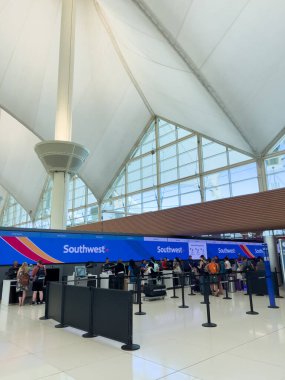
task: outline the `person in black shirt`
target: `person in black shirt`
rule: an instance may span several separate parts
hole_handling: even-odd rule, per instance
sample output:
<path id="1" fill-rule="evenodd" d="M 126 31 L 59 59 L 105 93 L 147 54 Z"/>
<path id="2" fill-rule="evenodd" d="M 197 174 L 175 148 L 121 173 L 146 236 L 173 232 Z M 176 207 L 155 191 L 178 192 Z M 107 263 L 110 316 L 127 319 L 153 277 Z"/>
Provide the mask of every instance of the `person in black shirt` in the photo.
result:
<path id="1" fill-rule="evenodd" d="M 110 261 L 108 257 L 107 257 L 104 264 L 102 266 L 102 272 L 106 272 L 111 271 L 114 269 L 114 264 L 112 263 L 110 263 Z"/>
<path id="2" fill-rule="evenodd" d="M 118 260 L 114 268 L 116 277 L 116 288 L 119 289 L 124 289 L 124 283 L 125 271 L 125 267 L 121 259 L 118 259 Z"/>
<path id="3" fill-rule="evenodd" d="M 12 266 L 8 269 L 7 275 L 8 279 L 12 280 L 17 278 L 17 274 L 20 267 L 17 261 L 14 261 Z"/>

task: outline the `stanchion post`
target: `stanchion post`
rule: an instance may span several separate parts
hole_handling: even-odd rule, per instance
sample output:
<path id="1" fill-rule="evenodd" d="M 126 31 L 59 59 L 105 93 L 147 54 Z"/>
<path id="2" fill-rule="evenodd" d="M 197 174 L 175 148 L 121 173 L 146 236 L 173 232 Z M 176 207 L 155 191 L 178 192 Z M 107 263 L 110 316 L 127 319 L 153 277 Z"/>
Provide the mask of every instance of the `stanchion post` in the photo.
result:
<path id="1" fill-rule="evenodd" d="M 50 283 L 48 282 L 47 281 L 46 288 L 45 305 L 45 312 L 44 316 L 39 318 L 41 320 L 45 320 L 49 319 L 48 313 L 49 299 L 49 291 Z"/>
<path id="2" fill-rule="evenodd" d="M 248 293 L 250 305 L 250 311 L 246 312 L 246 314 L 251 315 L 255 315 L 259 314 L 259 313 L 253 310 L 252 292 L 252 289 L 251 278 L 248 272 L 246 272 L 247 291 Z"/>
<path id="3" fill-rule="evenodd" d="M 137 344 L 134 344 L 133 341 L 133 301 L 131 293 L 130 295 L 128 305 L 128 333 L 127 344 L 125 344 L 122 346 L 121 347 L 122 350 L 131 351 L 137 350 L 141 347 Z"/>
<path id="4" fill-rule="evenodd" d="M 176 296 L 176 292 L 175 291 L 176 287 L 174 278 L 174 274 L 176 273 L 172 272 L 173 286 L 173 296 L 169 297 L 172 298 L 178 298 L 180 297 Z"/>
<path id="5" fill-rule="evenodd" d="M 181 282 L 182 296 L 182 305 L 179 306 L 179 308 L 189 308 L 189 306 L 185 305 L 185 297 L 184 293 L 185 281 L 185 275 L 183 272 L 182 275 L 180 277 Z"/>
<path id="6" fill-rule="evenodd" d="M 94 291 L 92 287 L 89 287 L 89 291 L 90 293 L 89 298 L 90 296 L 89 307 L 89 321 L 88 332 L 83 334 L 82 337 L 87 338 L 92 338 L 98 336 L 94 334 L 93 329 L 93 307 Z"/>
<path id="7" fill-rule="evenodd" d="M 205 279 L 206 277 L 205 273 L 201 274 L 200 273 L 199 278 L 200 290 L 202 291 L 203 288 L 203 294 L 204 300 L 199 303 L 201 304 L 206 304 L 205 297 L 205 291 L 206 287 L 205 284 L 206 283 Z"/>
<path id="8" fill-rule="evenodd" d="M 211 322 L 210 307 L 209 297 L 210 287 L 210 277 L 207 278 L 207 281 L 204 276 L 204 303 L 206 304 L 207 318 L 207 322 L 202 324 L 203 327 L 215 327 L 218 325 L 216 324 Z"/>
<path id="9" fill-rule="evenodd" d="M 99 273 L 97 276 L 97 288 L 101 288 L 101 278 Z"/>
<path id="10" fill-rule="evenodd" d="M 270 262 L 267 244 L 262 244 L 263 249 L 264 253 L 264 260 L 266 279 L 267 289 L 269 300 L 269 304 L 268 308 L 275 309 L 279 309 L 275 302 L 274 288 L 273 287 L 272 274 L 270 266 Z"/>
<path id="11" fill-rule="evenodd" d="M 134 313 L 136 314 L 134 315 L 146 315 L 146 313 L 142 311 L 141 307 L 142 303 L 141 298 L 141 276 L 138 276 L 137 281 L 137 296 L 139 307 L 139 311 Z"/>
<path id="12" fill-rule="evenodd" d="M 133 283 L 134 289 L 132 292 L 133 294 L 133 304 L 139 304 L 138 295 L 138 278 L 134 279 L 137 280 Z M 130 280 L 132 277 L 134 276 L 130 276 Z"/>
<path id="13" fill-rule="evenodd" d="M 232 299 L 232 298 L 228 296 L 228 291 L 229 277 L 227 272 L 225 275 L 226 280 L 225 284 L 225 288 L 226 296 L 222 298 L 225 299 Z"/>
<path id="14" fill-rule="evenodd" d="M 284 297 L 280 295 L 279 288 L 278 277 L 278 273 L 276 267 L 275 268 L 274 273 L 275 273 L 276 289 L 276 293 L 277 293 L 275 297 L 276 298 L 284 298 Z"/>
<path id="15" fill-rule="evenodd" d="M 64 317 L 65 295 L 66 285 L 62 283 L 61 286 L 62 286 L 62 290 L 61 305 L 61 314 L 60 323 L 56 325 L 55 324 L 55 328 L 61 328 L 68 327 L 68 325 L 64 323 Z"/>
<path id="16" fill-rule="evenodd" d="M 190 293 L 187 295 L 191 296 L 195 296 L 197 295 L 193 292 L 193 288 L 194 284 L 193 286 L 192 281 L 193 275 L 192 277 L 192 272 L 189 272 L 189 277 Z"/>

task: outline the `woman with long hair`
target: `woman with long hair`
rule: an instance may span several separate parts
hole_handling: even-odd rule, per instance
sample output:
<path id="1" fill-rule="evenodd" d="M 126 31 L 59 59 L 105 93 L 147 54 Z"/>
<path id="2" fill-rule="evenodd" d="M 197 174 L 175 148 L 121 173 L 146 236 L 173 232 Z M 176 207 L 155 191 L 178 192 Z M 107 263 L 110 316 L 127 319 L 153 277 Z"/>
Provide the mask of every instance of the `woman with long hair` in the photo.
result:
<path id="1" fill-rule="evenodd" d="M 29 269 L 27 263 L 28 262 L 24 262 L 19 269 L 17 273 L 17 280 L 16 291 L 18 294 L 19 306 L 23 306 L 25 301 L 26 295 L 27 289 L 28 291 L 29 281 Z"/>

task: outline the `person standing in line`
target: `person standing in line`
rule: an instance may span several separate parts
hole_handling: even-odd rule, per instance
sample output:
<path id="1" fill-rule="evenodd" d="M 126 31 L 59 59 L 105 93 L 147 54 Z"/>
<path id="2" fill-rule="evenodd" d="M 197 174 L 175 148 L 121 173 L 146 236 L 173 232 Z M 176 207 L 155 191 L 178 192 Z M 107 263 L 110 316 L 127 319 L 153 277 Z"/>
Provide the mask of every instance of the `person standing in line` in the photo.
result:
<path id="1" fill-rule="evenodd" d="M 7 275 L 8 279 L 11 279 L 12 280 L 17 278 L 17 273 L 20 267 L 18 263 L 18 261 L 14 261 L 12 266 L 8 269 L 8 271 L 6 275 Z"/>
<path id="2" fill-rule="evenodd" d="M 232 271 L 232 267 L 230 262 L 228 258 L 229 257 L 225 257 L 224 262 L 226 273 L 231 273 Z"/>
<path id="3" fill-rule="evenodd" d="M 140 272 L 140 271 L 135 262 L 133 259 L 131 259 L 129 260 L 128 273 L 129 279 L 129 283 L 134 284 L 137 282 L 137 278 Z"/>
<path id="4" fill-rule="evenodd" d="M 25 301 L 26 295 L 26 293 L 28 289 L 30 277 L 29 276 L 29 269 L 27 263 L 28 262 L 24 262 L 17 272 L 17 281 L 16 290 L 18 297 L 19 302 L 19 306 L 23 306 Z"/>
<path id="5" fill-rule="evenodd" d="M 218 279 L 219 267 L 214 258 L 212 258 L 210 263 L 208 264 L 207 265 L 205 269 L 210 275 L 210 287 L 213 295 L 217 297 L 219 296 Z"/>
<path id="6" fill-rule="evenodd" d="M 46 269 L 41 260 L 37 260 L 37 264 L 34 268 L 32 273 L 33 283 L 32 289 L 33 291 L 32 301 L 32 305 L 35 305 L 37 302 L 37 294 L 39 291 L 39 296 L 40 304 L 43 304 L 43 289 L 46 273 Z"/>
<path id="7" fill-rule="evenodd" d="M 122 259 L 118 259 L 117 263 L 115 266 L 114 271 L 115 269 L 116 283 L 116 288 L 121 290 L 124 289 L 124 283 L 125 271 L 125 267 L 122 261 Z"/>

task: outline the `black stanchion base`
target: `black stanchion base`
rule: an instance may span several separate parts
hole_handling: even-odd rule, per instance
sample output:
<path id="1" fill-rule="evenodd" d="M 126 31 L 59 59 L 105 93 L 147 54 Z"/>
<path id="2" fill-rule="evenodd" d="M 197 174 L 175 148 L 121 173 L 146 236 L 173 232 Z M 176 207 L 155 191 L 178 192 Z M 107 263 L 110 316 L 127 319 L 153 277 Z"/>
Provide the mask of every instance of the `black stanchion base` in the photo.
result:
<path id="1" fill-rule="evenodd" d="M 208 323 L 203 323 L 202 326 L 205 327 L 217 327 L 217 324 L 210 322 Z"/>
<path id="2" fill-rule="evenodd" d="M 42 316 L 44 317 L 40 317 L 39 320 L 47 320 L 51 318 L 48 317 Z"/>
<path id="3" fill-rule="evenodd" d="M 223 297 L 223 299 L 227 299 L 231 300 L 233 298 L 229 297 Z"/>
<path id="4" fill-rule="evenodd" d="M 54 326 L 56 328 L 64 328 L 69 326 L 65 324 L 59 324 Z"/>
<path id="5" fill-rule="evenodd" d="M 86 332 L 88 333 L 85 333 L 81 336 L 85 338 L 91 338 L 96 337 L 98 336 L 92 333 Z"/>
<path id="6" fill-rule="evenodd" d="M 146 312 L 136 312 L 133 314 L 138 315 L 146 315 Z"/>
<path id="7" fill-rule="evenodd" d="M 180 298 L 177 296 L 172 296 L 169 298 Z"/>
<path id="8" fill-rule="evenodd" d="M 277 295 L 279 296 L 275 296 L 275 298 L 285 298 L 283 296 Z"/>
<path id="9" fill-rule="evenodd" d="M 257 315 L 260 313 L 253 311 L 249 311 L 247 312 L 246 313 L 246 314 L 251 315 Z"/>
<path id="10" fill-rule="evenodd" d="M 140 349 L 140 346 L 136 344 L 127 344 L 120 347 L 122 348 L 120 349 L 128 351 L 132 351 Z"/>
<path id="11" fill-rule="evenodd" d="M 268 308 L 278 309 L 279 307 L 275 305 L 276 306 L 268 306 Z"/>
<path id="12" fill-rule="evenodd" d="M 183 305 L 179 306 L 179 308 L 188 308 L 190 307 L 186 305 Z"/>

